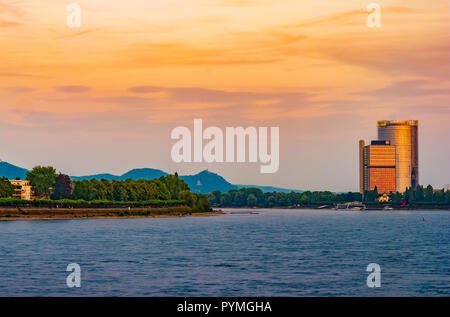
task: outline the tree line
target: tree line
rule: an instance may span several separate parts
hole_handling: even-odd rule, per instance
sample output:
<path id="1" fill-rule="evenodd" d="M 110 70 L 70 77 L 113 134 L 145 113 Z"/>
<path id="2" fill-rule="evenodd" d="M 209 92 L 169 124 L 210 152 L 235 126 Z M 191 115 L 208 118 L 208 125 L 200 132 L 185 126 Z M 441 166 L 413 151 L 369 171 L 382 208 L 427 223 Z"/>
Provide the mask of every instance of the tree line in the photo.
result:
<path id="1" fill-rule="evenodd" d="M 393 205 L 399 205 L 404 204 L 413 205 L 440 204 L 450 204 L 450 190 L 445 191 L 444 189 L 435 189 L 430 185 L 425 187 L 422 185 L 418 185 L 415 189 L 411 188 L 407 188 L 405 192 L 403 193 L 396 192 L 389 195 L 390 201 Z M 375 202 L 380 195 L 376 186 L 373 190 L 365 192 L 363 201 L 369 203 Z"/>
<path id="2" fill-rule="evenodd" d="M 11 184 L 7 178 L 3 177 L 1 177 L 0 180 L 0 198 L 5 197 L 12 197 L 14 193 L 15 189 L 15 187 Z"/>
<path id="3" fill-rule="evenodd" d="M 242 188 L 238 190 L 230 190 L 227 194 L 216 191 L 206 195 L 192 193 L 186 183 L 178 177 L 177 173 L 150 180 L 144 179 L 135 180 L 129 179 L 123 181 L 100 179 L 75 181 L 65 174 L 57 174 L 53 167 L 37 166 L 27 173 L 26 179 L 29 180 L 35 194 L 38 198 L 54 200 L 75 200 L 89 202 L 95 201 L 116 202 L 138 202 L 183 201 L 192 208 L 202 211 L 210 211 L 210 205 L 218 207 L 269 207 L 307 206 L 328 205 L 357 201 L 363 201 L 369 204 L 377 203 L 379 195 L 376 187 L 370 191 L 366 191 L 363 196 L 358 192 L 336 193 L 329 191 L 306 191 L 301 193 L 295 192 L 286 193 L 278 192 L 264 192 L 256 188 Z M 402 204 L 415 205 L 450 205 L 450 191 L 436 190 L 430 185 L 426 186 L 419 185 L 414 189 L 408 188 L 405 193 L 390 193 L 390 203 L 397 206 Z M 4 176 L 0 181 L 0 197 L 13 197 L 15 187 Z"/>
<path id="4" fill-rule="evenodd" d="M 200 211 L 210 211 L 211 209 L 206 195 L 192 193 L 187 185 L 183 180 L 179 178 L 177 173 L 173 175 L 162 176 L 158 179 L 149 180 L 145 179 L 134 180 L 130 179 L 123 181 L 100 179 L 85 180 L 77 181 L 71 180 L 69 176 L 64 174 L 57 174 L 55 169 L 50 166 L 45 167 L 41 166 L 36 166 L 26 174 L 26 179 L 29 180 L 34 192 L 35 197 L 46 200 L 67 200 L 71 200 L 91 202 L 92 201 L 105 201 L 105 204 L 112 202 L 139 202 L 162 201 L 182 201 L 194 209 Z M 15 187 L 5 178 L 0 178 L 0 197 L 13 197 Z"/>
<path id="5" fill-rule="evenodd" d="M 238 190 L 231 190 L 227 193 L 223 193 L 215 191 L 207 195 L 212 206 L 219 207 L 261 207 L 265 208 L 278 207 L 301 206 L 311 206 L 330 205 L 358 201 L 363 201 L 369 204 L 377 204 L 380 195 L 376 189 L 364 193 L 364 197 L 358 192 L 336 193 L 328 191 L 306 191 L 301 193 L 295 192 L 286 193 L 280 192 L 263 192 L 257 188 L 242 188 Z M 402 204 L 415 205 L 450 205 L 450 191 L 438 190 L 434 190 L 431 184 L 424 188 L 421 184 L 415 190 L 410 188 L 404 193 L 394 193 L 390 195 L 390 203 L 397 206 Z"/>
<path id="6" fill-rule="evenodd" d="M 231 190 L 227 193 L 222 193 L 219 191 L 215 191 L 207 195 L 212 206 L 223 207 L 283 207 L 300 205 L 304 206 L 313 205 L 320 205 L 340 203 L 351 201 L 361 201 L 362 195 L 359 193 L 350 192 L 341 194 L 332 193 L 331 191 L 306 191 L 302 193 L 294 192 L 287 193 L 279 192 L 264 192 L 257 188 L 242 188 L 238 190 Z"/>

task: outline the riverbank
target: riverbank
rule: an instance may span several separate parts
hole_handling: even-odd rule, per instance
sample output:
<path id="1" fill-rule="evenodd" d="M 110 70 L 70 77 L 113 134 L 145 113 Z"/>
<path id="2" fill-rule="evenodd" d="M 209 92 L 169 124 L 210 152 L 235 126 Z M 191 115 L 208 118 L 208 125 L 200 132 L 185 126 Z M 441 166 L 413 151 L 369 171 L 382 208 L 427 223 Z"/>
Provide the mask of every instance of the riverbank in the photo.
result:
<path id="1" fill-rule="evenodd" d="M 260 209 L 273 210 L 271 209 L 288 210 L 301 210 L 305 209 L 320 210 L 329 210 L 334 208 L 334 206 L 328 205 L 323 205 L 321 206 L 304 206 L 288 207 L 284 206 L 280 207 L 236 207 L 232 206 L 228 207 L 214 207 L 213 209 L 219 211 L 223 209 L 243 209 L 247 210 Z M 416 211 L 425 210 L 437 210 L 450 211 L 450 206 L 409 206 L 397 207 L 393 206 L 393 211 L 412 210 L 418 210 Z M 368 206 L 366 210 L 370 211 L 377 210 L 382 211 L 384 207 L 374 207 Z M 390 204 L 385 204 L 388 205 Z"/>
<path id="2" fill-rule="evenodd" d="M 152 208 L 43 208 L 29 207 L 25 208 L 7 207 L 0 207 L 0 221 L 29 220 L 57 220 L 80 219 L 102 219 L 107 218 L 111 219 L 134 218 L 158 218 L 177 217 L 200 216 L 210 216 L 224 214 L 220 211 L 202 212 L 193 211 L 190 207 L 174 207 Z"/>

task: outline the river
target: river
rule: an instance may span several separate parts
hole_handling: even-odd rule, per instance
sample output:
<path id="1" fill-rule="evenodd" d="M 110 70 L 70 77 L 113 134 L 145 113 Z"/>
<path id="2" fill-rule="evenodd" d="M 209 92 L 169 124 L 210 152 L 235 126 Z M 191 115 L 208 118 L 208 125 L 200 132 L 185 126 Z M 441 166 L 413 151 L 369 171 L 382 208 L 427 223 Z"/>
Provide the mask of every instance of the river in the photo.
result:
<path id="1" fill-rule="evenodd" d="M 33 221 L 0 221 L 0 296 L 450 296 L 450 211 L 356 211 L 261 209 L 227 209 L 224 215 L 204 217 Z M 66 268 L 69 263 L 78 263 L 81 269 L 81 288 L 69 288 L 66 284 Z M 369 263 L 377 263 L 381 268 L 381 287 L 369 288 L 365 283 L 369 274 L 366 270 Z"/>

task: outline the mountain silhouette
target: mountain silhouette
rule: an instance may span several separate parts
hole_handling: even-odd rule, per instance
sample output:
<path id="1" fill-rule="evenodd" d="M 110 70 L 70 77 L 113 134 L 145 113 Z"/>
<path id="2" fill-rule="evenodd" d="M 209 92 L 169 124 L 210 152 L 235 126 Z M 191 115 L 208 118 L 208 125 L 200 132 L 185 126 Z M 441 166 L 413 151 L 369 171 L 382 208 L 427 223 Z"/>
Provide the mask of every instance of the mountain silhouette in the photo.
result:
<path id="1" fill-rule="evenodd" d="M 246 187 L 257 188 L 265 192 L 272 192 L 274 191 L 287 193 L 292 191 L 303 192 L 299 190 L 294 190 L 269 186 L 247 185 L 233 185 L 220 175 L 206 170 L 205 170 L 197 174 L 178 176 L 187 183 L 192 192 L 206 194 L 216 190 L 226 193 L 230 190 L 235 190 Z M 70 176 L 72 180 L 88 180 L 95 179 L 99 180 L 104 179 L 111 181 L 112 180 L 125 180 L 129 178 L 136 180 L 139 179 L 155 179 L 168 174 L 160 169 L 144 168 L 140 168 L 131 170 L 121 175 L 116 175 L 108 173 L 104 173 L 84 176 Z M 0 162 L 0 177 L 4 176 L 10 179 L 14 179 L 17 177 L 24 179 L 28 170 L 11 164 L 6 162 Z"/>
<path id="2" fill-rule="evenodd" d="M 18 167 L 7 162 L 1 161 L 0 164 L 0 177 L 5 177 L 9 179 L 15 179 L 17 178 L 24 179 L 26 178 L 26 174 L 29 170 L 19 167 Z"/>
<path id="3" fill-rule="evenodd" d="M 233 189 L 238 189 L 238 186 L 232 184 L 227 181 L 221 176 L 215 173 L 205 170 L 197 174 L 193 175 L 180 176 L 188 185 L 192 192 L 197 193 L 209 193 L 213 191 L 218 190 L 225 193 Z"/>
<path id="4" fill-rule="evenodd" d="M 98 180 L 105 179 L 110 181 L 114 179 L 119 180 L 120 178 L 120 176 L 115 175 L 107 173 L 102 173 L 104 174 L 98 174 L 83 176 L 71 176 L 71 179 L 79 181 L 80 180 L 87 180 L 96 179 Z"/>
<path id="5" fill-rule="evenodd" d="M 144 168 L 140 168 L 142 169 L 134 169 L 124 174 L 120 177 L 121 181 L 129 178 L 137 180 L 138 179 L 153 179 L 158 178 L 162 176 L 166 176 L 168 174 L 158 169 Z"/>

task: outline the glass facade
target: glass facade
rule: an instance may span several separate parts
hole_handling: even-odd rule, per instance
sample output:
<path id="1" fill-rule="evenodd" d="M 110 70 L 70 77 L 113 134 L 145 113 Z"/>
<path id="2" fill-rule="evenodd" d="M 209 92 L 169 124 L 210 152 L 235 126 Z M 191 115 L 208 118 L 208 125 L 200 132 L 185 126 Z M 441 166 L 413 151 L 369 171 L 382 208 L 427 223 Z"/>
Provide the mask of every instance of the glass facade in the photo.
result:
<path id="1" fill-rule="evenodd" d="M 369 185 L 370 191 L 377 187 L 378 193 L 388 193 L 396 191 L 396 181 L 395 168 L 382 168 L 376 167 L 378 168 L 369 168 Z"/>
<path id="2" fill-rule="evenodd" d="M 378 121 L 378 138 L 382 140 L 389 140 L 392 145 L 396 146 L 396 177 L 397 191 L 404 192 L 409 187 L 415 188 L 417 185 L 419 180 L 418 161 L 418 120 L 393 120 L 389 121 Z"/>
<path id="3" fill-rule="evenodd" d="M 396 146 L 390 145 L 388 141 L 378 141 L 372 142 L 372 145 L 364 146 L 364 142 L 360 140 L 360 168 L 361 172 L 360 179 L 360 190 L 362 194 L 365 191 L 372 190 L 376 187 L 379 193 L 388 193 L 396 191 Z"/>

